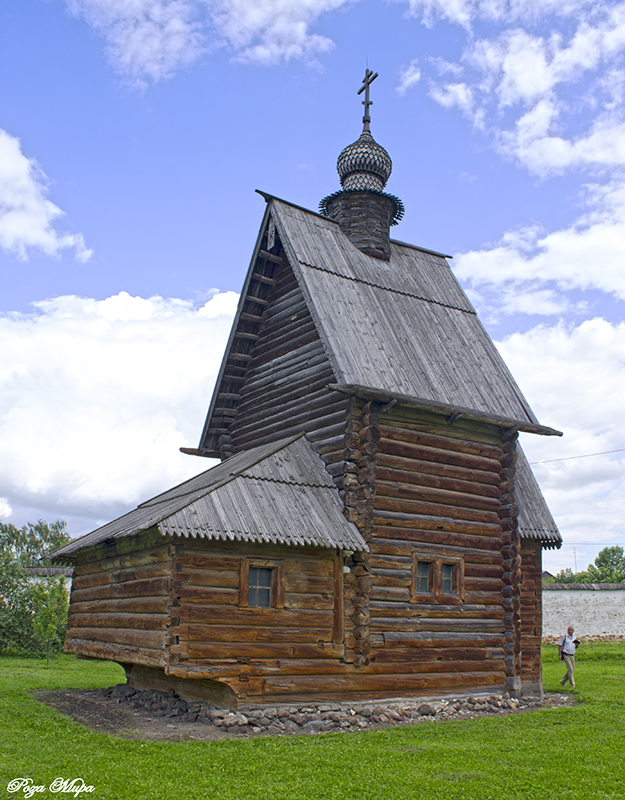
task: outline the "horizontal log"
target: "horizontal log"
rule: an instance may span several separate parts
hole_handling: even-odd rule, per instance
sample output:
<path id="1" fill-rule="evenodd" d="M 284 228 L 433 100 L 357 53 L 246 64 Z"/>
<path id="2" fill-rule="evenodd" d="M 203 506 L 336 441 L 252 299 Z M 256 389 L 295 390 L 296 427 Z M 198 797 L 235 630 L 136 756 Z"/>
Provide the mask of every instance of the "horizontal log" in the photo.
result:
<path id="1" fill-rule="evenodd" d="M 462 453 L 436 447 L 402 442 L 382 437 L 378 443 L 379 451 L 399 457 L 417 459 L 429 462 L 437 462 L 463 468 L 499 476 L 502 465 L 498 460 L 476 455 Z"/>
<path id="2" fill-rule="evenodd" d="M 277 282 L 276 279 L 255 271 L 252 274 L 251 279 L 270 286 L 274 286 Z"/>
<path id="3" fill-rule="evenodd" d="M 252 356 L 248 353 L 236 352 L 230 352 L 228 355 L 228 361 L 241 361 L 247 364 L 252 360 Z"/>
<path id="4" fill-rule="evenodd" d="M 99 609 L 89 613 L 79 613 L 71 606 L 67 625 L 72 628 L 123 628 L 141 630 L 165 630 L 169 621 L 169 614 L 149 614 L 104 612 Z"/>
<path id="5" fill-rule="evenodd" d="M 450 532 L 459 533 L 474 534 L 485 536 L 501 537 L 501 524 L 483 521 L 481 522 L 456 519 L 448 515 L 443 516 L 421 513 L 410 513 L 375 507 L 374 512 L 374 524 L 381 527 L 387 523 L 397 526 L 401 523 L 408 523 L 406 527 L 444 530 Z"/>
<path id="6" fill-rule="evenodd" d="M 452 425 L 442 425 L 440 415 L 433 414 L 426 412 L 418 412 L 418 418 L 413 409 L 405 408 L 396 404 L 388 410 L 381 414 L 381 422 L 386 425 L 393 426 L 411 431 L 421 431 L 438 435 L 444 430 L 444 436 L 451 438 L 455 438 L 482 444 L 501 446 L 501 431 L 499 427 L 486 425 L 461 418 Z"/>
<path id="7" fill-rule="evenodd" d="M 210 619 L 212 624 L 247 625 L 270 628 L 321 628 L 331 631 L 333 622 L 333 615 L 331 611 L 309 610 L 283 610 L 275 608 L 252 608 L 234 609 L 224 606 L 199 606 L 195 604 L 185 604 L 181 601 L 180 616 L 180 624 L 200 624 Z"/>
<path id="8" fill-rule="evenodd" d="M 165 654 L 163 650 L 118 645 L 113 643 L 89 641 L 78 638 L 67 638 L 66 642 L 65 651 L 73 653 L 79 658 L 92 658 L 115 661 L 121 664 L 128 663 L 134 663 L 151 666 L 161 667 L 165 666 Z"/>
<path id="9" fill-rule="evenodd" d="M 380 525 L 375 525 L 373 532 L 375 541 L 379 540 L 380 547 L 384 547 L 383 541 L 403 541 L 405 547 L 407 543 L 415 550 L 421 543 L 432 551 L 436 546 L 442 554 L 448 546 L 450 554 L 462 555 L 460 549 L 469 551 L 476 556 L 472 563 L 480 563 L 482 555 L 490 559 L 490 563 L 501 564 L 501 540 L 500 535 L 487 535 L 483 536 L 458 532 L 459 531 L 432 530 L 427 527 L 419 528 L 412 528 L 409 523 L 397 522 L 393 520 L 392 524 Z M 495 556 L 496 562 L 492 561 Z"/>
<path id="10" fill-rule="evenodd" d="M 261 415 L 252 417 L 256 422 L 243 425 L 237 424 L 232 433 L 238 441 L 250 441 L 282 428 L 286 422 L 290 426 L 301 425 L 310 433 L 318 431 L 331 431 L 334 426 L 340 425 L 344 430 L 346 422 L 346 407 L 329 403 L 327 396 L 324 403 L 319 401 L 308 407 L 303 407 L 296 403 L 280 408 L 279 412 L 270 416 Z"/>
<path id="11" fill-rule="evenodd" d="M 161 597 L 144 597 L 113 599 L 82 602 L 77 602 L 72 598 L 71 608 L 72 612 L 78 613 L 91 613 L 96 610 L 100 613 L 113 612 L 129 614 L 163 614 L 168 613 L 170 600 L 169 596 L 165 595 Z"/>
<path id="12" fill-rule="evenodd" d="M 176 572 L 175 581 L 181 581 L 187 586 L 205 586 L 208 592 L 212 588 L 223 588 L 238 589 L 240 581 L 240 558 L 238 568 L 234 570 L 226 570 L 202 568 L 195 569 L 187 567 L 183 560 L 184 568 L 182 572 Z"/>
<path id="13" fill-rule="evenodd" d="M 384 643 L 382 647 L 389 648 L 397 646 L 418 648 L 432 646 L 441 648 L 448 647 L 503 647 L 503 633 L 441 632 L 432 632 L 384 631 L 383 636 Z"/>
<path id="14" fill-rule="evenodd" d="M 471 522 L 484 523 L 499 527 L 499 518 L 498 513 L 474 508 L 460 507 L 453 505 L 444 505 L 437 503 L 408 499 L 404 497 L 393 497 L 375 494 L 375 511 L 384 511 L 396 513 L 415 514 L 437 518 L 456 520 L 462 523 Z"/>
<path id="15" fill-rule="evenodd" d="M 218 643 L 214 644 L 204 643 L 189 643 L 188 649 L 175 646 L 170 647 L 172 653 L 180 652 L 189 659 L 200 658 L 278 658 L 327 658 L 331 657 L 340 658 L 345 654 L 343 646 L 325 642 L 309 643 L 279 643 L 265 642 L 263 643 Z"/>
<path id="16" fill-rule="evenodd" d="M 76 576 L 73 580 L 72 587 L 77 590 L 94 586 L 104 586 L 110 584 L 122 584 L 129 581 L 143 580 L 160 577 L 169 577 L 172 573 L 171 559 L 167 562 L 161 562 L 146 564 L 130 568 Z"/>
<path id="17" fill-rule="evenodd" d="M 248 292 L 245 296 L 244 303 L 252 303 L 260 305 L 264 307 L 269 304 L 269 300 L 263 298 L 256 295 L 253 295 Z"/>
<path id="18" fill-rule="evenodd" d="M 285 594 L 294 593 L 300 594 L 313 593 L 332 595 L 334 590 L 334 586 L 333 577 L 328 575 L 314 576 L 299 573 L 294 571 L 292 574 L 285 574 L 284 579 L 284 586 Z"/>
<path id="19" fill-rule="evenodd" d="M 220 642 L 229 643 L 271 642 L 278 643 L 311 643 L 317 645 L 318 641 L 330 641 L 331 630 L 327 628 L 300 628 L 292 626 L 285 628 L 278 626 L 267 627 L 254 625 L 243 625 L 237 624 L 227 625 L 193 624 L 186 628 L 190 649 L 199 643 L 216 644 Z"/>
<path id="20" fill-rule="evenodd" d="M 283 263 L 284 259 L 282 256 L 277 256 L 262 249 L 258 252 L 258 257 L 267 261 L 280 265 Z M 252 274 L 254 275 L 257 273 L 255 272 Z"/>
<path id="21" fill-rule="evenodd" d="M 169 544 L 162 544 L 162 545 L 150 548 L 149 550 L 143 550 L 100 560 L 77 564 L 74 569 L 74 578 L 84 575 L 96 573 L 107 572 L 116 569 L 122 569 L 140 566 L 147 564 L 157 563 L 171 560 L 171 553 Z"/>
<path id="22" fill-rule="evenodd" d="M 72 591 L 72 601 L 82 602 L 91 600 L 108 599 L 124 597 L 145 597 L 169 594 L 169 579 L 165 578 L 154 578 L 154 579 L 131 581 L 120 584 L 93 587 Z"/>
<path id="23" fill-rule="evenodd" d="M 264 320 L 263 316 L 246 312 L 241 312 L 238 319 L 254 323 L 260 323 Z"/>
<path id="24" fill-rule="evenodd" d="M 376 457 L 376 468 L 383 467 L 409 472 L 416 471 L 441 477 L 466 481 L 473 483 L 484 484 L 499 487 L 501 479 L 499 473 L 492 472 L 460 466 L 453 465 L 444 461 L 436 461 L 413 457 L 395 455 L 380 449 Z"/>
<path id="25" fill-rule="evenodd" d="M 166 633 L 161 631 L 148 631 L 123 628 L 79 627 L 67 628 L 67 639 L 80 639 L 97 642 L 112 642 L 117 644 L 138 646 L 153 649 L 164 649 Z"/>
<path id="26" fill-rule="evenodd" d="M 384 618 L 389 617 L 395 617 L 401 614 L 405 621 L 406 626 L 410 626 L 412 618 L 423 618 L 434 619 L 448 617 L 466 617 L 472 619 L 490 619 L 503 620 L 503 608 L 499 605 L 469 604 L 465 603 L 461 606 L 418 602 L 420 603 L 396 603 L 390 604 L 384 601 L 370 600 L 369 605 L 372 621 L 372 630 L 382 631 L 384 627 Z"/>
<path id="27" fill-rule="evenodd" d="M 503 452 L 500 446 L 475 442 L 468 440 L 447 436 L 442 433 L 445 429 L 441 426 L 438 432 L 415 431 L 399 425 L 382 422 L 379 427 L 381 435 L 385 439 L 398 441 L 410 444 L 423 445 L 440 449 L 480 456 L 500 462 L 503 456 Z"/>
<path id="28" fill-rule="evenodd" d="M 388 482 L 381 479 L 376 470 L 376 495 L 381 496 L 436 503 L 445 506 L 453 506 L 492 511 L 497 513 L 502 506 L 498 497 L 484 496 L 474 493 L 469 493 L 418 485 L 417 483 L 403 483 L 398 480 Z"/>
<path id="29" fill-rule="evenodd" d="M 339 698 L 344 692 L 349 693 L 372 691 L 383 693 L 383 696 L 400 697 L 414 690 L 427 690 L 431 692 L 441 689 L 480 685 L 489 686 L 503 682 L 499 672 L 471 670 L 467 672 L 459 672 L 408 674 L 373 674 L 359 671 L 349 675 L 338 675 L 333 677 L 331 690 Z M 309 692 L 327 692 L 329 688 L 327 679 L 324 675 L 294 676 L 271 675 L 263 678 L 252 678 L 245 690 L 249 694 L 258 692 L 266 696 L 282 694 L 293 695 Z"/>
<path id="30" fill-rule="evenodd" d="M 396 617 L 387 616 L 371 624 L 372 633 L 382 633 L 386 642 L 387 633 L 396 632 L 407 636 L 421 632 L 457 633 L 461 632 L 468 635 L 479 637 L 485 634 L 495 633 L 503 636 L 503 619 L 469 618 L 455 617 L 448 614 L 440 619 L 426 618 L 412 618 L 408 619 L 396 612 Z"/>

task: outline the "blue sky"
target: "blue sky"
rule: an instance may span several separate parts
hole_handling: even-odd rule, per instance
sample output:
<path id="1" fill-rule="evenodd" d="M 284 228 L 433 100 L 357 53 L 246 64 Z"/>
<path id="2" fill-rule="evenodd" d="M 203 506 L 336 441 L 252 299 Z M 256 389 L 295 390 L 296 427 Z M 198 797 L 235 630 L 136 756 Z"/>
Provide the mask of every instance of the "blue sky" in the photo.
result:
<path id="1" fill-rule="evenodd" d="M 536 472 L 567 544 L 546 558 L 546 568 L 585 567 L 604 543 L 624 543 L 625 434 L 621 417 L 625 387 L 625 112 L 625 3 L 582 0 L 279 0 L 5 0 L 0 9 L 0 415 L 0 517 L 18 524 L 33 518 L 66 518 L 76 536 L 208 466 L 178 453 L 179 445 L 195 446 L 264 207 L 256 187 L 314 210 L 322 197 L 338 188 L 336 156 L 359 135 L 362 110 L 357 93 L 366 63 L 380 74 L 372 89 L 372 132 L 394 159 L 388 190 L 402 198 L 407 210 L 395 238 L 452 254 L 452 264 L 542 423 L 564 430 L 564 439 L 523 438 Z"/>

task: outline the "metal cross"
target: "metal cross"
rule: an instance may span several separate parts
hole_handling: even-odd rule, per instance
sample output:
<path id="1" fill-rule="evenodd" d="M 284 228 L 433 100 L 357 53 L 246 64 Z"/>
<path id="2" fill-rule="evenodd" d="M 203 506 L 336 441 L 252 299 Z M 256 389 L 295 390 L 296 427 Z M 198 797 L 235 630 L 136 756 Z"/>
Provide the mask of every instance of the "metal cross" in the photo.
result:
<path id="1" fill-rule="evenodd" d="M 359 96 L 364 90 L 365 94 L 365 98 L 362 102 L 365 108 L 365 112 L 363 118 L 363 132 L 365 131 L 370 132 L 370 123 L 369 106 L 373 104 L 369 99 L 369 88 L 372 82 L 378 77 L 378 72 L 375 73 L 367 68 L 365 74 L 363 81 L 363 84 L 358 91 Z"/>

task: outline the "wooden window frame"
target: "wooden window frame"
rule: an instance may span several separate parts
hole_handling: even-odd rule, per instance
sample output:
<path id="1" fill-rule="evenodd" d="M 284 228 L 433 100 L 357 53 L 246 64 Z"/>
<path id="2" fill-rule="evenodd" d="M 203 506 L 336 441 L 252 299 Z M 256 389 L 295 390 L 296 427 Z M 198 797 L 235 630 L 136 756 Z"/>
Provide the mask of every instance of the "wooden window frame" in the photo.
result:
<path id="1" fill-rule="evenodd" d="M 266 559 L 251 557 L 241 558 L 239 588 L 239 608 L 257 612 L 269 612 L 273 609 L 282 609 L 284 605 L 284 572 L 283 561 L 272 559 Z M 272 569 L 272 575 L 270 597 L 270 606 L 249 606 L 249 573 L 250 567 Z"/>
<path id="2" fill-rule="evenodd" d="M 410 603 L 418 603 L 457 604 L 464 602 L 464 559 L 460 557 L 413 551 L 412 558 L 412 567 L 410 593 Z M 425 562 L 430 564 L 429 573 L 429 591 L 425 593 L 417 591 L 417 571 L 419 562 Z M 452 566 L 452 593 L 442 593 L 442 573 L 444 564 Z"/>

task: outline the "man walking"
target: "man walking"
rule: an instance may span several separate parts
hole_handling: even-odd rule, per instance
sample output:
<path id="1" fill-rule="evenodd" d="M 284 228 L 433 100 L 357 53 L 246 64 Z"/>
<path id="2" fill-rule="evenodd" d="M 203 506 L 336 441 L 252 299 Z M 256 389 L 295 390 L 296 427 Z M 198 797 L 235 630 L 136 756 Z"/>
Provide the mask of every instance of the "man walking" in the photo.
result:
<path id="1" fill-rule="evenodd" d="M 574 675 L 574 670 L 575 652 L 576 646 L 573 639 L 574 630 L 574 626 L 569 626 L 566 633 L 561 636 L 559 642 L 559 659 L 563 659 L 567 667 L 567 671 L 564 677 L 560 682 L 564 687 L 568 679 L 572 688 L 575 688 Z"/>

